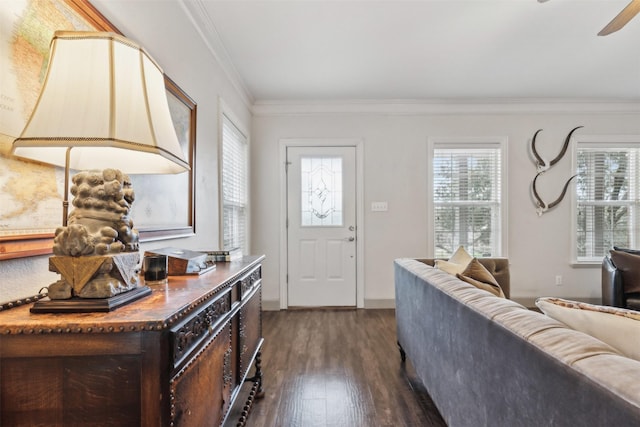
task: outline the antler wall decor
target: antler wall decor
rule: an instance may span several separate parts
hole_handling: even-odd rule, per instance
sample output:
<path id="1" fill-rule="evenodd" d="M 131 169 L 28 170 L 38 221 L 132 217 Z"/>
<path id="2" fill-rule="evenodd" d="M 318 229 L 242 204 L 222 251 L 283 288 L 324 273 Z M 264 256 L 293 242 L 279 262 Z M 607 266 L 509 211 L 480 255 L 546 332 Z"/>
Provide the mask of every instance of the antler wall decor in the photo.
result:
<path id="1" fill-rule="evenodd" d="M 571 130 L 565 139 L 563 146 L 559 154 L 552 160 L 548 163 L 539 155 L 535 147 L 537 135 L 543 130 L 541 129 L 537 130 L 533 136 L 531 146 L 533 154 L 536 159 L 536 166 L 538 172 L 544 172 L 552 166 L 556 164 L 566 153 L 572 134 L 578 129 L 584 126 L 578 126 Z"/>
<path id="2" fill-rule="evenodd" d="M 536 211 L 539 217 L 540 216 L 547 211 L 552 208 L 559 204 L 563 199 L 566 193 L 568 187 L 572 179 L 578 175 L 574 175 L 567 180 L 559 197 L 554 201 L 546 205 L 539 195 L 536 190 L 536 182 L 538 178 L 543 172 L 538 172 L 533 180 L 532 187 L 533 193 L 536 200 Z"/>
<path id="3" fill-rule="evenodd" d="M 569 185 L 572 179 L 578 175 L 574 175 L 567 180 L 559 197 L 551 203 L 547 204 L 543 201 L 536 189 L 536 185 L 538 178 L 552 166 L 559 162 L 566 153 L 573 133 L 578 129 L 584 126 L 578 126 L 571 130 L 565 139 L 564 143 L 560 152 L 555 158 L 550 161 L 547 161 L 540 156 L 535 147 L 537 135 L 543 130 L 541 129 L 537 130 L 532 138 L 531 147 L 533 155 L 535 158 L 537 173 L 532 182 L 532 189 L 536 204 L 536 211 L 539 216 L 556 206 L 562 201 L 566 194 Z"/>

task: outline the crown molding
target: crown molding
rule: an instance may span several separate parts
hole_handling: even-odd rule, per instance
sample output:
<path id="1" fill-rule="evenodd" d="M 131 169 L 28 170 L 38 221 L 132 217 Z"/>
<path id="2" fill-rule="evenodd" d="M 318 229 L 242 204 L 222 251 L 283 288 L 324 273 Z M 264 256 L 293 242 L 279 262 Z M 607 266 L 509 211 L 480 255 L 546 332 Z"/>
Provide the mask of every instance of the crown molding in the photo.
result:
<path id="1" fill-rule="evenodd" d="M 254 99 L 234 65 L 220 37 L 213 20 L 209 15 L 204 5 L 203 0 L 180 0 L 180 5 L 212 55 L 219 64 L 247 107 L 251 108 L 254 103 Z"/>
<path id="2" fill-rule="evenodd" d="M 431 100 L 318 100 L 301 101 L 281 100 L 266 100 L 256 101 L 252 107 L 253 116 L 348 114 L 420 115 L 485 114 L 565 114 L 588 113 L 611 114 L 640 114 L 640 100 L 564 99 L 481 99 L 456 100 L 435 99 Z"/>

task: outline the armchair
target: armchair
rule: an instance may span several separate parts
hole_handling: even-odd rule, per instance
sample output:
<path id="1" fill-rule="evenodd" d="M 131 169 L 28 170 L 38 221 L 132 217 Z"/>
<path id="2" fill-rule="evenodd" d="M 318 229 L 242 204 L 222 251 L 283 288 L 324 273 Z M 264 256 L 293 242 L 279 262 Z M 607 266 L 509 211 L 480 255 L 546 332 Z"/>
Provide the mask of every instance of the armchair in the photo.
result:
<path id="1" fill-rule="evenodd" d="M 614 249 L 603 259 L 602 266 L 602 304 L 604 305 L 631 309 L 640 311 L 640 251 L 614 247 Z"/>

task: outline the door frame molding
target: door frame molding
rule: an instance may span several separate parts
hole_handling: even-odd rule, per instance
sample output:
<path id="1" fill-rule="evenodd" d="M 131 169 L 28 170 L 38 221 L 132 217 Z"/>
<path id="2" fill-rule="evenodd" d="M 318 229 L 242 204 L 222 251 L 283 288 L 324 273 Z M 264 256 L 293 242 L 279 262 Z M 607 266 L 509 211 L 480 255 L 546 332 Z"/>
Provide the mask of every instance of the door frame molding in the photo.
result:
<path id="1" fill-rule="evenodd" d="M 288 243 L 286 222 L 287 218 L 287 192 L 286 155 L 288 147 L 311 147 L 315 146 L 322 147 L 343 147 L 347 146 L 354 147 L 356 151 L 356 223 L 356 308 L 364 308 L 364 185 L 363 160 L 364 144 L 362 139 L 354 138 L 284 138 L 279 140 L 280 188 L 280 263 L 279 267 L 280 297 L 280 309 L 288 309 L 288 286 L 287 282 L 288 262 Z"/>

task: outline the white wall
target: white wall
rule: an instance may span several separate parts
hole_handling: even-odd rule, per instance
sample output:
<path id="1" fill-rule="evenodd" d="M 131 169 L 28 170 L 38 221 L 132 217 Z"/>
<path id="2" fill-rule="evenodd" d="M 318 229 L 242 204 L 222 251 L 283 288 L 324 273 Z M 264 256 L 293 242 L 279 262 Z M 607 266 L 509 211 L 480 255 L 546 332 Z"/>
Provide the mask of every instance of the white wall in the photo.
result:
<path id="1" fill-rule="evenodd" d="M 429 252 L 426 242 L 427 142 L 427 137 L 455 137 L 504 136 L 508 138 L 508 169 L 505 176 L 508 181 L 508 255 L 511 265 L 512 296 L 523 301 L 542 295 L 600 299 L 600 267 L 577 268 L 570 266 L 570 196 L 557 207 L 538 218 L 530 194 L 530 186 L 536 169 L 530 158 L 528 144 L 535 130 L 543 128 L 537 143 L 538 150 L 551 159 L 558 153 L 567 133 L 575 126 L 584 125 L 583 134 L 640 134 L 640 113 L 544 113 L 510 112 L 508 105 L 503 113 L 479 113 L 435 114 L 430 111 L 417 114 L 351 113 L 308 113 L 309 109 L 281 108 L 270 106 L 256 109 L 252 130 L 253 246 L 254 251 L 266 254 L 263 297 L 267 306 L 279 299 L 280 252 L 280 184 L 279 141 L 284 138 L 361 138 L 364 142 L 364 223 L 365 255 L 358 260 L 364 263 L 365 307 L 391 303 L 394 297 L 392 261 L 398 257 L 425 257 Z M 571 174 L 571 153 L 539 179 L 539 192 L 545 201 L 552 201 L 559 195 L 563 184 Z M 388 201 L 388 212 L 370 212 L 371 201 Z M 563 276 L 563 286 L 555 286 L 555 275 Z"/>
<path id="2" fill-rule="evenodd" d="M 218 161 L 217 157 L 218 131 L 218 105 L 220 96 L 240 122 L 239 127 L 250 128 L 251 114 L 244 94 L 236 89 L 208 48 L 202 43 L 201 38 L 195 31 L 179 2 L 155 1 L 152 6 L 144 2 L 92 0 L 93 4 L 124 34 L 144 46 L 165 71 L 197 104 L 196 167 L 196 236 L 191 238 L 154 242 L 142 245 L 142 249 L 175 246 L 190 249 L 218 249 Z M 0 261 L 0 303 L 36 294 L 41 287 L 46 286 L 58 279 L 58 275 L 48 272 L 48 256 Z"/>
<path id="3" fill-rule="evenodd" d="M 278 306 L 280 267 L 280 220 L 279 141 L 283 138 L 315 138 L 319 137 L 360 138 L 364 141 L 364 199 L 366 208 L 373 201 L 388 201 L 389 212 L 373 213 L 366 209 L 364 226 L 365 252 L 363 257 L 366 301 L 389 301 L 394 298 L 392 262 L 395 257 L 416 257 L 426 255 L 426 141 L 429 136 L 506 136 L 509 140 L 509 163 L 508 225 L 513 295 L 518 298 L 545 295 L 600 298 L 600 268 L 573 268 L 569 265 L 570 209 L 568 200 L 539 219 L 529 196 L 529 185 L 536 172 L 527 152 L 527 143 L 536 129 L 544 128 L 539 147 L 541 152 L 555 154 L 568 130 L 578 125 L 586 125 L 581 132 L 595 134 L 640 134 L 640 114 L 602 113 L 595 108 L 576 109 L 587 113 L 546 113 L 546 107 L 537 105 L 533 114 L 516 108 L 509 112 L 490 114 L 435 114 L 430 106 L 428 113 L 405 114 L 357 113 L 358 107 L 345 107 L 352 112 L 299 114 L 295 112 L 273 113 L 276 109 L 255 108 L 258 114 L 252 119 L 246 95 L 228 78 L 210 50 L 195 31 L 179 2 L 93 0 L 93 4 L 126 35 L 143 45 L 176 83 L 198 103 L 196 163 L 196 237 L 149 243 L 143 249 L 170 245 L 194 249 L 218 247 L 218 185 L 217 181 L 218 99 L 222 98 L 245 128 L 251 128 L 252 251 L 268 255 L 264 269 L 264 300 L 268 306 Z M 58 278 L 47 270 L 47 257 L 35 257 L 0 262 L 0 302 L 31 295 Z M 561 184 L 571 173 L 568 156 L 546 175 L 541 190 L 546 199 L 555 198 Z M 562 275 L 565 283 L 560 287 L 555 286 L 555 275 Z M 378 110 L 395 110 L 392 104 Z"/>

